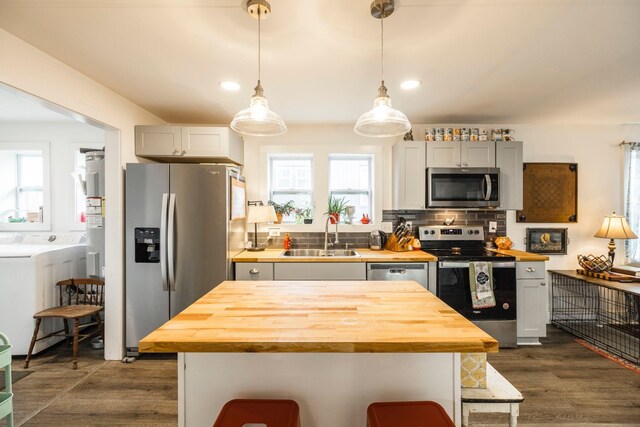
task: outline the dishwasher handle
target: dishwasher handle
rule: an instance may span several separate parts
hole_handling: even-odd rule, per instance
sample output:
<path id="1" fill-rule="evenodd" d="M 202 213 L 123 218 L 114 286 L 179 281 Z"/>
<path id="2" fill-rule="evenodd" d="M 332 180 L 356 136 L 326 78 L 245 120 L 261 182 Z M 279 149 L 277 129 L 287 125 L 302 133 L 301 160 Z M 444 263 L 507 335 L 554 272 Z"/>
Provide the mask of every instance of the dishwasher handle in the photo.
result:
<path id="1" fill-rule="evenodd" d="M 406 274 L 407 270 L 405 269 L 392 269 L 394 268 L 387 270 L 392 274 Z"/>

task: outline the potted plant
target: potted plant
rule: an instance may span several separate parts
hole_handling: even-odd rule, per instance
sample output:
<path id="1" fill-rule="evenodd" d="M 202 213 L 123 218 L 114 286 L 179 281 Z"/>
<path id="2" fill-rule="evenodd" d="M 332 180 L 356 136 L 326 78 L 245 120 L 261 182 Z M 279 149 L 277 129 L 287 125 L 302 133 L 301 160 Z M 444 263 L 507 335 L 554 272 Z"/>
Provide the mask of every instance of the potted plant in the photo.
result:
<path id="1" fill-rule="evenodd" d="M 340 214 L 345 213 L 348 201 L 345 200 L 345 197 L 339 198 L 334 196 L 330 196 L 328 202 L 328 211 L 324 213 L 330 216 L 330 221 L 333 225 L 340 221 Z"/>
<path id="2" fill-rule="evenodd" d="M 295 209 L 293 200 L 290 200 L 284 204 L 280 204 L 270 199 L 267 204 L 273 206 L 276 213 L 277 220 L 276 223 L 281 223 L 283 216 L 291 214 Z"/>
<path id="3" fill-rule="evenodd" d="M 296 218 L 296 223 L 312 224 L 313 220 L 313 216 L 314 204 L 308 204 L 303 208 L 295 208 Z"/>

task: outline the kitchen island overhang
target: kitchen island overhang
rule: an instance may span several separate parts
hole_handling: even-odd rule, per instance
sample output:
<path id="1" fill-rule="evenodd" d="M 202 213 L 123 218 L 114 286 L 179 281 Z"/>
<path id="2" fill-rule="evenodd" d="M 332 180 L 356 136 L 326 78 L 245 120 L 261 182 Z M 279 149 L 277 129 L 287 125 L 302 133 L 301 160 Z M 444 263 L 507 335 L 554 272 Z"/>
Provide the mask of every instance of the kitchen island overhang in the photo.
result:
<path id="1" fill-rule="evenodd" d="M 292 398 L 300 404 L 303 424 L 309 426 L 348 427 L 365 424 L 367 405 L 375 401 L 404 400 L 434 400 L 441 404 L 459 426 L 460 420 L 460 352 L 493 352 L 498 350 L 498 342 L 471 323 L 415 282 L 371 281 L 312 281 L 294 282 L 228 281 L 221 284 L 138 343 L 141 352 L 179 352 L 179 421 L 181 426 L 211 425 L 224 403 L 234 398 Z"/>

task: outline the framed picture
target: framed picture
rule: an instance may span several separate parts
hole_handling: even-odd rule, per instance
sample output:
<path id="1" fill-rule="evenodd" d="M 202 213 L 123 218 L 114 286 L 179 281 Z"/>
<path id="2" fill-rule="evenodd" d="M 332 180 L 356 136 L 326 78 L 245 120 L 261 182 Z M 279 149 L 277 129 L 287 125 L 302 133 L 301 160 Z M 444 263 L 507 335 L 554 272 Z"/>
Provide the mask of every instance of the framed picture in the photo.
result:
<path id="1" fill-rule="evenodd" d="M 526 228 L 526 248 L 527 252 L 542 254 L 567 254 L 567 228 Z"/>
<path id="2" fill-rule="evenodd" d="M 577 204 L 578 164 L 574 163 L 523 163 L 523 209 L 516 212 L 516 221 L 532 223 L 576 223 L 578 219 Z"/>

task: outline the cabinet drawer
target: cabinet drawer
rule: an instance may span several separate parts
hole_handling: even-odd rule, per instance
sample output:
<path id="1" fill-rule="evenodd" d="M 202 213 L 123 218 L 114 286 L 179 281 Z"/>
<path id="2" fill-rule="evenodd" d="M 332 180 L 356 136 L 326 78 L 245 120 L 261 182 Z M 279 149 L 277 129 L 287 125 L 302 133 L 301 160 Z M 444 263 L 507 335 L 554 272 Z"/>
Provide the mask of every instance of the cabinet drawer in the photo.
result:
<path id="1" fill-rule="evenodd" d="M 543 279 L 546 277 L 545 266 L 545 262 L 516 262 L 516 277 L 519 279 L 538 278 Z"/>
<path id="2" fill-rule="evenodd" d="M 235 280 L 274 280 L 274 263 L 235 263 Z"/>

